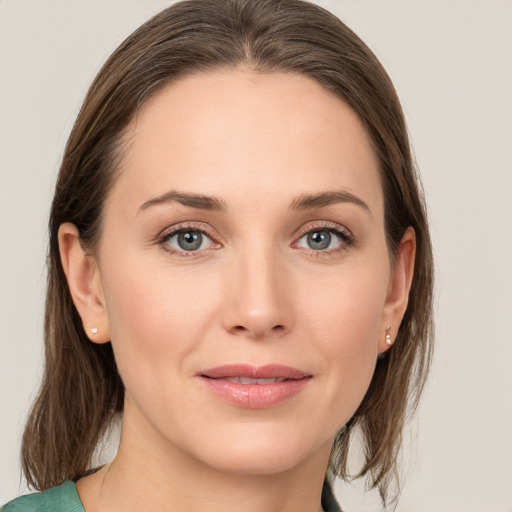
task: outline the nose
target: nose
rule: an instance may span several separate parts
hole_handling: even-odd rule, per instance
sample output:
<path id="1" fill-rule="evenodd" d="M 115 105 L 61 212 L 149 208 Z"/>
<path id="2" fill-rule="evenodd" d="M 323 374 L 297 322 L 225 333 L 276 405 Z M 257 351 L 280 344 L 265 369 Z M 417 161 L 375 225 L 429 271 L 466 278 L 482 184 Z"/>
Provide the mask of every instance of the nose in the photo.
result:
<path id="1" fill-rule="evenodd" d="M 233 335 L 243 336 L 250 339 L 273 339 L 283 336 L 292 329 L 293 319 L 293 309 L 291 300 L 293 295 L 292 282 L 286 270 L 286 266 L 270 249 L 235 258 L 228 271 L 229 275 L 227 281 L 225 306 L 223 314 L 223 320 L 224 328 Z"/>

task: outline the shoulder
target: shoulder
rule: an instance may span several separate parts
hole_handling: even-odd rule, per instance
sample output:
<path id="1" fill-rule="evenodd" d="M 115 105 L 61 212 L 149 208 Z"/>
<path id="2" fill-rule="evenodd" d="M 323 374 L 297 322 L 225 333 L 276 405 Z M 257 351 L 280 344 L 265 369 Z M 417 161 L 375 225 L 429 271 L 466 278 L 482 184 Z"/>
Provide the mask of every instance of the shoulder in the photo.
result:
<path id="1" fill-rule="evenodd" d="M 41 493 L 35 493 L 23 496 L 22 496 L 11 501 L 0 508 L 0 512 L 29 512 L 37 510 L 42 500 L 43 494 Z"/>
<path id="2" fill-rule="evenodd" d="M 67 481 L 60 485 L 47 489 L 40 493 L 29 494 L 15 499 L 0 508 L 0 512 L 84 512 L 84 510 L 77 493 L 75 484 L 71 481 Z"/>

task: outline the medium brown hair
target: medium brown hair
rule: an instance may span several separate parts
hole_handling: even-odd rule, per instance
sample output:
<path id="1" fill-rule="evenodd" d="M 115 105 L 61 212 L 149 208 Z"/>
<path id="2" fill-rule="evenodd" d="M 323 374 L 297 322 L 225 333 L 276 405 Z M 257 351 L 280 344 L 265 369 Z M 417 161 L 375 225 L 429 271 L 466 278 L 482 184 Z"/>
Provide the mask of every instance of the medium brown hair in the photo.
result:
<path id="1" fill-rule="evenodd" d="M 78 479 L 90 469 L 93 452 L 113 419 L 123 410 L 124 388 L 116 366 L 111 344 L 93 344 L 87 337 L 68 290 L 59 255 L 57 235 L 60 224 L 70 222 L 77 226 L 83 246 L 93 249 L 101 235 L 102 209 L 117 177 L 126 129 L 141 105 L 159 89 L 177 79 L 198 72 L 243 65 L 259 72 L 291 71 L 308 76 L 351 106 L 365 125 L 380 163 L 380 174 L 385 200 L 385 228 L 391 263 L 406 227 L 415 228 L 417 245 L 414 276 L 407 309 L 393 346 L 378 362 L 370 387 L 354 416 L 336 437 L 331 458 L 331 471 L 344 478 L 349 478 L 347 458 L 350 441 L 358 430 L 363 436 L 365 461 L 356 476 L 368 476 L 370 487 L 377 487 L 384 499 L 396 472 L 396 464 L 404 421 L 415 407 L 424 384 L 431 357 L 433 332 L 432 313 L 433 269 L 432 252 L 422 192 L 411 155 L 405 121 L 395 90 L 386 72 L 368 47 L 340 20 L 322 8 L 302 0 L 186 0 L 165 9 L 130 35 L 106 62 L 91 85 L 67 143 L 57 183 L 49 223 L 50 236 L 45 326 L 45 369 L 40 391 L 31 411 L 23 437 L 22 456 L 23 470 L 30 485 L 41 490 L 69 479 Z"/>

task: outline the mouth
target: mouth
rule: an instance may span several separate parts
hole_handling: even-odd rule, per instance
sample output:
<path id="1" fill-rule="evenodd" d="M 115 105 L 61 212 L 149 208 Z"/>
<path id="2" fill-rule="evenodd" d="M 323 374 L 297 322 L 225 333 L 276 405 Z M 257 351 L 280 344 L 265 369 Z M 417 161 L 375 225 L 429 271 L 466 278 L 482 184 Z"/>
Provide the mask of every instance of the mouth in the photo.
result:
<path id="1" fill-rule="evenodd" d="M 313 376 L 298 369 L 283 365 L 268 365 L 257 367 L 246 365 L 226 365 L 201 371 L 198 376 L 212 393 L 224 400 L 239 407 L 254 409 L 261 409 L 275 406 L 287 401 L 301 392 L 311 380 Z"/>
<path id="2" fill-rule="evenodd" d="M 200 375 L 207 378 L 216 379 L 242 379 L 247 382 L 240 383 L 252 384 L 257 380 L 264 381 L 268 380 L 279 381 L 290 379 L 301 379 L 312 375 L 297 369 L 289 366 L 277 364 L 269 364 L 257 367 L 245 364 L 235 364 L 231 365 L 225 365 L 200 371 Z M 261 382 L 264 384 L 270 383 L 268 382 Z"/>
<path id="3" fill-rule="evenodd" d="M 226 377 L 222 380 L 229 382 L 237 383 L 245 385 L 252 385 L 271 384 L 279 382 L 283 382 L 288 379 L 281 377 L 275 378 L 257 379 L 246 377 L 241 376 L 239 377 Z"/>

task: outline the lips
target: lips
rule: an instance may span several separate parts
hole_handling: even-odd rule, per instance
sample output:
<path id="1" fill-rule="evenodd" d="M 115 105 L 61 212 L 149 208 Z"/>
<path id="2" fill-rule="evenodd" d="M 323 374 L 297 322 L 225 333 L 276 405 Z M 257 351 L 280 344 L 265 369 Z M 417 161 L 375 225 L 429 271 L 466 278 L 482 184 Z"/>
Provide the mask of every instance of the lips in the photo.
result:
<path id="1" fill-rule="evenodd" d="M 257 367 L 244 364 L 237 364 L 233 365 L 226 365 L 204 370 L 200 372 L 203 376 L 214 379 L 225 378 L 236 378 L 241 377 L 253 379 L 299 379 L 308 376 L 308 374 L 297 369 L 285 365 L 271 364 Z"/>
<path id="2" fill-rule="evenodd" d="M 200 372 L 198 376 L 212 393 L 224 400 L 239 407 L 258 409 L 276 406 L 290 399 L 302 391 L 311 380 L 312 375 L 288 366 L 272 364 L 258 367 L 247 365 L 228 365 L 207 369 Z"/>

